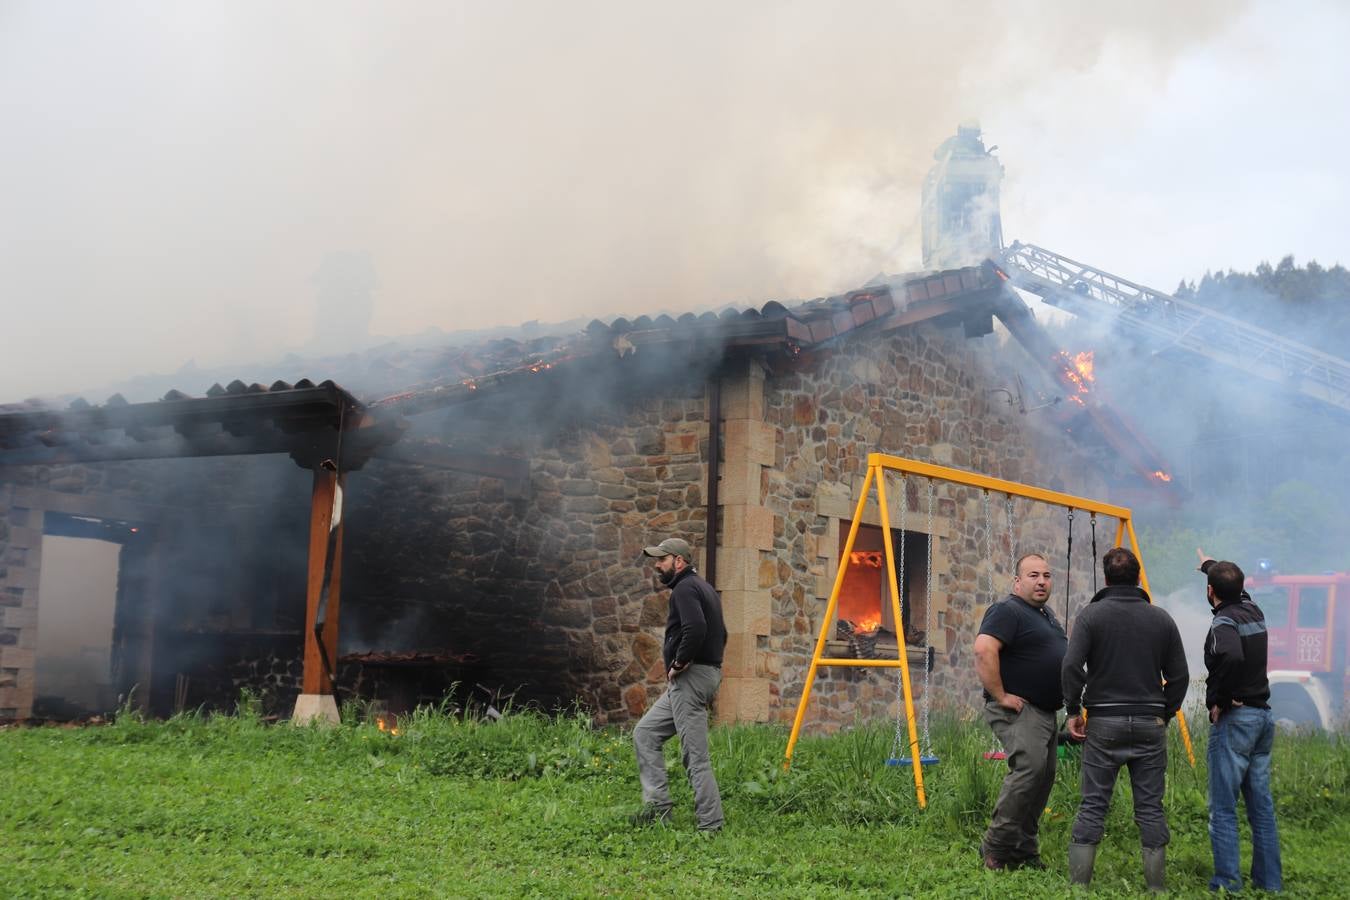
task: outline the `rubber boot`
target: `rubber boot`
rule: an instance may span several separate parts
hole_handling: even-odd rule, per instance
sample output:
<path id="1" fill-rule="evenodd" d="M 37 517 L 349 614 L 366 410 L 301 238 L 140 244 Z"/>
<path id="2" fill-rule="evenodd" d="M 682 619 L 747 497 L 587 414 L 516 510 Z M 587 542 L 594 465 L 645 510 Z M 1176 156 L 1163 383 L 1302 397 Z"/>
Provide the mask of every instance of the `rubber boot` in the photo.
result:
<path id="1" fill-rule="evenodd" d="M 1145 882 L 1148 890 L 1156 893 L 1165 891 L 1165 847 L 1142 849 Z"/>
<path id="2" fill-rule="evenodd" d="M 1091 882 L 1097 849 L 1097 845 L 1070 843 L 1068 849 L 1069 876 L 1071 884 L 1086 886 Z"/>

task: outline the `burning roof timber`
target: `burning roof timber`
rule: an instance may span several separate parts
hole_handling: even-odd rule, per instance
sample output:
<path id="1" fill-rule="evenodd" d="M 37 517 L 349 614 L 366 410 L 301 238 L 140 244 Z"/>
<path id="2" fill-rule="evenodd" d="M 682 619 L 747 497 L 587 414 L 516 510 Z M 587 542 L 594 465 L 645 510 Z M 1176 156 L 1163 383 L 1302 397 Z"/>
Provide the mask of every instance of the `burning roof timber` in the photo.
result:
<path id="1" fill-rule="evenodd" d="M 1050 379 L 1058 385 L 1070 402 L 1061 406 L 1054 416 L 1067 429 L 1073 432 L 1079 420 L 1086 419 L 1092 429 L 1152 487 L 1162 489 L 1164 495 L 1173 502 L 1178 499 L 1167 471 L 1169 467 L 1162 455 L 1125 416 L 1105 404 L 1089 387 L 1092 375 L 1083 371 L 1075 360 L 1052 343 L 1025 302 L 1012 291 L 1004 291 L 994 305 L 994 313 Z"/>
<path id="2" fill-rule="evenodd" d="M 739 347 L 781 351 L 791 355 L 824 346 L 865 326 L 887 330 L 945 316 L 959 320 L 989 318 L 988 308 L 977 302 L 982 295 L 991 301 L 1001 285 L 991 265 L 880 280 L 853 292 L 789 306 L 773 300 L 758 308 L 728 309 L 719 314 L 618 318 L 607 324 L 595 319 L 579 334 L 525 344 L 505 339 L 464 351 L 455 361 L 444 360 L 439 376 L 432 381 L 370 402 L 369 409 L 410 415 L 474 401 L 489 393 L 526 382 L 539 373 L 589 362 L 621 361 L 648 348 L 693 345 L 717 354 Z"/>
<path id="3" fill-rule="evenodd" d="M 695 315 L 619 318 L 607 324 L 595 319 L 580 333 L 525 342 L 502 338 L 452 352 L 438 351 L 418 368 L 432 380 L 365 404 L 333 381 L 288 383 L 215 385 L 201 398 L 172 389 L 159 401 L 131 404 L 116 394 L 99 407 L 78 398 L 65 411 L 21 405 L 0 408 L 0 466 L 287 452 L 300 466 L 311 467 L 324 458 L 339 459 L 344 472 L 359 468 L 372 456 L 474 472 L 510 480 L 524 478 L 523 461 L 462 451 L 436 441 L 402 439 L 408 415 L 469 402 L 501 388 L 530 383 L 539 373 L 580 364 L 618 365 L 647 348 L 695 346 L 715 356 L 737 347 L 777 350 L 789 356 L 825 346 L 866 326 L 886 330 L 934 319 L 983 327 L 1001 283 L 991 264 L 928 274 L 880 279 L 854 292 L 792 305 L 771 301 L 760 307 Z"/>
<path id="4" fill-rule="evenodd" d="M 332 381 L 262 384 L 216 384 L 201 398 L 170 390 L 160 401 L 130 404 L 116 394 L 100 407 L 78 399 L 66 410 L 0 405 L 0 466 L 285 452 L 306 469 L 333 458 L 344 472 L 358 469 L 372 457 L 500 478 L 515 492 L 528 480 L 528 461 L 455 447 L 437 440 L 405 436 L 409 416 L 468 403 L 518 386 L 530 390 L 540 373 L 618 366 L 658 349 L 683 353 L 691 347 L 713 358 L 736 348 L 755 348 L 788 356 L 823 348 L 861 328 L 892 330 L 925 321 L 963 325 L 969 335 L 988 333 L 996 314 L 1019 341 L 1062 383 L 1065 368 L 1022 302 L 1004 287 L 1006 278 L 992 263 L 935 273 L 879 278 L 856 291 L 791 305 L 771 301 L 761 306 L 713 313 L 594 320 L 578 333 L 520 341 L 503 337 L 465 347 L 415 353 L 417 365 L 403 371 L 404 377 L 432 376 L 421 384 L 365 403 Z M 1089 402 L 1083 411 L 1111 445 L 1147 476 L 1165 469 L 1156 451 L 1098 402 Z M 405 367 L 389 362 L 390 375 Z"/>

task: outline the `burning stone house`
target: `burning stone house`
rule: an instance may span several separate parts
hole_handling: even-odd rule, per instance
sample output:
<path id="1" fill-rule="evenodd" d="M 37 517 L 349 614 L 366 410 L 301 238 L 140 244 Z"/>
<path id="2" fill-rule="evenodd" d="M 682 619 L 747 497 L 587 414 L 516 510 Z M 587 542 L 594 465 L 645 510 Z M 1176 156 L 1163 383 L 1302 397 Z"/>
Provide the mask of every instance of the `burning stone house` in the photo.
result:
<path id="1" fill-rule="evenodd" d="M 938 147 L 922 199 L 924 274 L 881 279 L 840 297 L 693 316 L 620 319 L 559 336 L 525 325 L 514 336 L 457 346 L 391 345 L 354 358 L 310 362 L 329 382 L 215 385 L 202 398 L 171 391 L 159 402 L 0 407 L 0 718 L 71 717 L 107 710 L 128 698 L 156 714 L 198 705 L 228 706 L 248 687 L 280 714 L 336 713 L 334 698 L 376 700 L 394 712 L 459 691 L 556 707 L 578 702 L 601 723 L 634 720 L 661 690 L 665 598 L 639 549 L 671 535 L 692 541 L 702 573 L 721 591 L 730 635 L 717 711 L 722 720 L 790 721 L 822 626 L 839 639 L 826 655 L 891 655 L 902 631 L 933 701 L 967 709 L 978 701 L 970 647 L 984 606 L 1007 591 L 1016 555 L 1041 551 L 1055 564 L 1065 615 L 1095 584 L 1096 524 L 1074 544 L 1072 517 L 1029 502 L 1005 503 L 977 489 L 908 477 L 888 490 L 894 544 L 905 551 L 901 623 L 893 622 L 881 560 L 880 511 L 867 505 L 851 558 L 840 560 L 870 452 L 905 457 L 1128 505 L 1170 489 L 1167 466 L 1132 425 L 1095 397 L 1087 361 L 1051 344 L 1012 284 L 1076 314 L 1092 301 L 1119 322 L 1178 346 L 1216 319 L 1198 308 L 1027 244 L 1004 247 L 997 199 L 1003 168 L 972 124 Z M 897 685 L 882 669 L 826 670 L 813 687 L 807 721 L 827 726 L 896 712 Z M 1343 361 L 1291 353 L 1291 344 L 1225 319 L 1221 327 L 1281 352 L 1231 355 L 1227 361 L 1284 384 L 1287 374 L 1268 359 L 1306 359 L 1300 389 L 1345 408 Z M 838 623 L 821 622 L 839 566 L 846 566 Z M 1015 342 L 993 338 L 995 318 Z"/>
<path id="2" fill-rule="evenodd" d="M 19 718 L 106 710 L 128 695 L 151 711 L 229 703 L 248 686 L 286 714 L 299 694 L 374 698 L 396 708 L 436 699 L 458 682 L 551 707 L 578 701 L 601 722 L 632 721 L 662 689 L 660 642 L 666 600 L 639 548 L 674 534 L 696 545 L 701 572 L 722 592 L 730 636 L 717 715 L 724 720 L 791 720 L 871 452 L 884 452 L 1100 497 L 1106 481 L 1083 447 L 1097 411 L 1064 404 L 1044 427 L 1003 401 L 1009 380 L 994 364 L 1016 350 L 986 338 L 996 314 L 1015 334 L 1030 316 L 991 265 L 875 282 L 843 297 L 711 315 L 595 322 L 580 334 L 422 353 L 414 361 L 384 359 L 359 376 L 366 403 L 334 384 L 231 385 L 194 399 L 175 393 L 157 403 L 0 412 L 0 715 Z M 919 486 L 912 480 L 891 501 L 907 511 L 905 601 L 911 638 L 929 622 L 934 700 L 964 707 L 977 695 L 969 647 L 983 607 L 1006 590 L 1014 553 L 1062 546 L 1061 524 L 1048 509 L 1018 508 L 1014 534 L 986 514 L 978 490 L 939 484 L 931 521 Z M 879 654 L 896 645 L 881 577 L 879 517 L 865 516 L 842 618 L 868 632 Z M 895 684 L 879 670 L 854 670 L 821 678 L 813 691 L 811 720 L 834 724 L 894 710 Z M 99 615 L 58 598 L 60 538 L 91 538 L 115 544 L 118 562 Z M 1092 564 L 1084 541 L 1070 567 L 1085 590 Z"/>

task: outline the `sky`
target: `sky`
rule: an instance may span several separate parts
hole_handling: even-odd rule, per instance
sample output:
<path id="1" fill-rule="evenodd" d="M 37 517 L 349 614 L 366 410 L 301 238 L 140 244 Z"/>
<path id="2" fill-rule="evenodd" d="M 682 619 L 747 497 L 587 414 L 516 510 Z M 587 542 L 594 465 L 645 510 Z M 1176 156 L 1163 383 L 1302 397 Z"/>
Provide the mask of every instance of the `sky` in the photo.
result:
<path id="1" fill-rule="evenodd" d="M 262 366 L 288 352 L 347 349 L 361 340 L 460 329 L 805 299 L 854 288 L 878 273 L 919 269 L 919 194 L 934 148 L 963 121 L 977 120 L 1004 164 L 1003 233 L 1166 291 L 1211 269 L 1248 269 L 1285 256 L 1350 263 L 1350 118 L 1343 114 L 1350 7 L 1329 2 L 1075 4 L 1066 2 L 598 3 L 121 2 L 116 4 L 0 0 L 0 335 L 0 402 L 88 390 L 137 375 L 230 365 L 246 380 L 275 377 Z"/>

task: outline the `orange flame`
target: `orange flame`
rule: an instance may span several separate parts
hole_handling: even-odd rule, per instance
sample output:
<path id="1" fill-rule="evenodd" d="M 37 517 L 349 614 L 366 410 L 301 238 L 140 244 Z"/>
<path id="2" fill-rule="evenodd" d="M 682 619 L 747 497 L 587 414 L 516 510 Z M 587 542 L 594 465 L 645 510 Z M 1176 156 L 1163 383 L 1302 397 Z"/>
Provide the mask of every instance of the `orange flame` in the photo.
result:
<path id="1" fill-rule="evenodd" d="M 400 730 L 393 722 L 392 718 L 387 718 L 381 715 L 376 717 L 375 721 L 379 731 L 395 736 L 400 735 Z"/>
<path id="2" fill-rule="evenodd" d="M 1164 483 L 1168 483 L 1172 481 L 1172 476 L 1163 470 L 1156 470 L 1150 474 L 1150 477 Z"/>
<path id="3" fill-rule="evenodd" d="M 880 629 L 881 621 L 879 617 L 875 618 L 870 618 L 860 621 L 856 621 L 852 622 L 853 631 L 858 634 L 868 635 L 876 632 Z"/>
<path id="4" fill-rule="evenodd" d="M 1090 393 L 1089 385 L 1095 381 L 1094 368 L 1094 351 L 1083 351 L 1071 356 L 1067 351 L 1060 351 L 1056 357 L 1062 363 L 1065 377 L 1073 386 L 1076 392 L 1067 398 L 1081 405 L 1085 405 L 1081 396 Z"/>
<path id="5" fill-rule="evenodd" d="M 1095 381 L 1094 372 L 1094 351 L 1084 351 L 1076 354 L 1073 358 L 1073 363 L 1076 369 L 1086 382 L 1091 383 Z"/>
<path id="6" fill-rule="evenodd" d="M 883 564 L 883 554 L 878 551 L 854 551 L 850 553 L 850 564 L 855 565 L 866 566 L 874 568 L 882 568 Z"/>

